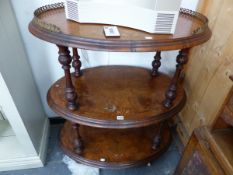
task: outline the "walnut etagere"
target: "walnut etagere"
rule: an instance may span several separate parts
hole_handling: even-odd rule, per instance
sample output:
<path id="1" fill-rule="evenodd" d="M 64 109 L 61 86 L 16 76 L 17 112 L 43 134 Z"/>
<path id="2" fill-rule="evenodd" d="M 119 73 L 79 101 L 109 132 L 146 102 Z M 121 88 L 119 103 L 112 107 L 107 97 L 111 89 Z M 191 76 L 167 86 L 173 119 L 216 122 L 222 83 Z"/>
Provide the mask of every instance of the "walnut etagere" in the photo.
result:
<path id="1" fill-rule="evenodd" d="M 49 106 L 62 117 L 67 120 L 61 132 L 61 146 L 66 153 L 75 160 L 81 163 L 102 168 L 121 168 L 133 166 L 147 162 L 163 153 L 170 146 L 171 136 L 167 121 L 168 119 L 176 115 L 185 105 L 186 97 L 185 93 L 180 82 L 180 78 L 184 66 L 187 62 L 189 49 L 205 42 L 210 38 L 211 32 L 208 27 L 208 21 L 205 16 L 187 9 L 181 9 L 175 34 L 173 35 L 162 35 L 145 33 L 145 32 L 124 27 L 117 26 L 122 36 L 118 38 L 105 38 L 103 31 L 103 25 L 99 24 L 82 24 L 67 20 L 65 16 L 63 3 L 59 3 L 42 7 L 36 10 L 34 18 L 30 24 L 29 29 L 32 34 L 41 39 L 57 45 L 59 50 L 59 57 L 58 59 L 66 75 L 53 84 L 50 89 L 47 97 Z M 105 51 L 130 52 L 156 52 L 152 65 L 152 70 L 138 67 L 122 66 L 102 66 L 81 70 L 81 63 L 77 48 L 81 49 Z M 159 68 L 161 65 L 161 51 L 180 50 L 177 59 L 176 72 L 172 78 L 159 72 Z M 71 65 L 75 72 L 71 73 Z"/>

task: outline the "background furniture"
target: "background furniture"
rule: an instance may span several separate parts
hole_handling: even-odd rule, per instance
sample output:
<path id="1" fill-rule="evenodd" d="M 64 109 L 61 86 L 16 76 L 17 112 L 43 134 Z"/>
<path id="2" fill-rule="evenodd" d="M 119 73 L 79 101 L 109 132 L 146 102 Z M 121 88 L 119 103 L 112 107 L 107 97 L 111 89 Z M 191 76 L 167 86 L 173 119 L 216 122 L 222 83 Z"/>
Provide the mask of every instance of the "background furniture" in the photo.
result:
<path id="1" fill-rule="evenodd" d="M 77 161 L 89 165 L 104 168 L 120 168 L 132 166 L 147 162 L 158 156 L 168 148 L 171 139 L 171 135 L 166 121 L 177 114 L 184 106 L 186 98 L 180 79 L 183 72 L 183 68 L 188 60 L 188 53 L 190 48 L 203 43 L 209 39 L 211 35 L 208 25 L 208 20 L 201 14 L 185 9 L 181 9 L 175 34 L 173 35 L 155 35 L 132 29 L 118 26 L 121 36 L 118 38 L 105 38 L 103 31 L 103 25 L 97 24 L 81 24 L 65 19 L 64 6 L 61 2 L 53 5 L 48 5 L 40 8 L 35 11 L 35 17 L 29 25 L 30 32 L 40 39 L 56 44 L 59 50 L 59 55 L 58 59 L 64 70 L 65 76 L 60 79 L 51 86 L 47 94 L 48 103 L 53 110 L 67 120 L 61 132 L 61 145 L 64 151 L 70 156 Z M 81 63 L 77 48 L 103 51 L 134 52 L 150 52 L 157 51 L 152 64 L 152 71 L 144 68 L 124 66 L 105 66 L 86 69 L 81 71 Z M 172 78 L 159 72 L 159 68 L 161 65 L 161 51 L 173 50 L 180 49 L 177 59 L 176 72 Z M 74 73 L 70 73 L 71 63 L 74 69 Z M 71 56 L 68 46 L 72 48 L 73 55 Z"/>
<path id="2" fill-rule="evenodd" d="M 4 117 L 5 118 L 0 118 L 0 171 L 40 167 L 44 165 L 49 131 L 49 123 L 42 106 L 40 99 L 32 74 L 30 66 L 27 60 L 27 56 L 24 50 L 23 43 L 20 36 L 14 14 L 9 0 L 2 0 L 0 3 L 0 51 L 1 54 L 0 59 L 0 110 Z"/>
<path id="3" fill-rule="evenodd" d="M 233 175 L 233 87 L 227 97 L 217 118 L 214 123 L 212 127 L 201 127 L 195 130 L 191 138 L 186 147 L 181 160 L 176 171 L 175 175 L 187 175 L 191 174 L 194 175 L 198 174 L 209 175 Z M 233 82 L 233 77 L 231 77 L 231 78 Z"/>
<path id="4" fill-rule="evenodd" d="M 232 51 L 233 43 L 232 44 L 233 36 L 232 32 L 233 28 L 233 22 L 231 18 L 233 15 L 232 6 L 233 8 L 233 1 L 229 0 L 218 1 L 216 0 L 200 0 L 198 11 L 199 11 L 207 16 L 209 20 L 209 25 L 213 34 L 209 42 L 205 44 L 192 49 L 190 53 L 190 60 L 187 65 L 186 74 L 184 85 L 188 97 L 187 103 L 179 115 L 180 120 L 177 129 L 180 137 L 185 146 L 194 129 L 204 125 L 208 126 L 213 124 L 222 105 L 231 87 L 231 83 L 228 78 L 233 72 L 233 49 Z M 223 28 L 227 23 L 227 27 Z"/>

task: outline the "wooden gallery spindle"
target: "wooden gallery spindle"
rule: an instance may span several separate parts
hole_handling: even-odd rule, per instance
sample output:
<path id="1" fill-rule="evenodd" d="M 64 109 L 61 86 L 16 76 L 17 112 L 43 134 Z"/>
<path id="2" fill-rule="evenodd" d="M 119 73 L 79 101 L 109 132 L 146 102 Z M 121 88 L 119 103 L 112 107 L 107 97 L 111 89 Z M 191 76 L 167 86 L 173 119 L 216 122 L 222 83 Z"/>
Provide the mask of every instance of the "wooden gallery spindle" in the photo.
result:
<path id="1" fill-rule="evenodd" d="M 154 59 L 152 63 L 152 76 L 158 76 L 159 73 L 158 70 L 161 65 L 161 60 L 160 62 L 161 58 L 161 52 L 159 51 L 157 51 L 155 57 L 154 55 Z"/>
<path id="2" fill-rule="evenodd" d="M 79 126 L 79 124 L 73 123 L 72 122 L 72 127 L 76 133 L 76 138 L 74 140 L 74 147 L 75 151 L 77 154 L 81 154 L 84 148 L 83 143 L 83 141 L 80 135 Z"/>
<path id="3" fill-rule="evenodd" d="M 188 55 L 189 49 L 184 49 L 180 51 L 179 52 L 179 53 L 176 60 L 177 62 L 175 75 L 174 75 L 167 91 L 166 90 L 164 105 L 166 108 L 170 108 L 172 105 L 173 100 L 176 98 L 177 87 L 178 85 L 180 76 L 184 66 L 188 61 Z"/>
<path id="4" fill-rule="evenodd" d="M 67 101 L 67 105 L 68 109 L 73 110 L 77 109 L 77 102 L 76 104 L 77 95 L 75 91 L 74 86 L 73 87 L 70 71 L 70 64 L 72 60 L 70 54 L 70 53 L 67 47 L 62 46 L 58 46 L 59 50 L 59 61 L 61 65 L 62 63 L 62 67 L 64 70 L 66 83 L 65 90 L 65 98 Z"/>
<path id="5" fill-rule="evenodd" d="M 81 72 L 80 68 L 81 70 L 81 65 L 80 56 L 79 56 L 77 48 L 73 48 L 73 60 L 72 65 L 74 69 L 75 70 L 74 75 L 77 77 L 81 76 Z"/>

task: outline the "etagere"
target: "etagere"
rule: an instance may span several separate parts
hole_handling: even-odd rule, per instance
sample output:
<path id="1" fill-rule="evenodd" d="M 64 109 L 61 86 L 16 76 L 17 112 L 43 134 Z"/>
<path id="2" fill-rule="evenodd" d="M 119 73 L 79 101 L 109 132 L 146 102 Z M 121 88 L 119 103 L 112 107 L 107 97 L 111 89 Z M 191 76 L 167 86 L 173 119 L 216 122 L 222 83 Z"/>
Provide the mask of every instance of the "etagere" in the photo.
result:
<path id="1" fill-rule="evenodd" d="M 168 147 L 171 140 L 171 136 L 167 120 L 175 115 L 185 106 L 186 96 L 180 80 L 184 65 L 187 63 L 189 49 L 205 42 L 210 38 L 211 32 L 208 26 L 208 21 L 206 17 L 196 12 L 181 8 L 175 35 L 168 35 L 150 34 L 145 32 L 124 27 L 118 26 L 121 36 L 118 38 L 105 38 L 103 31 L 105 25 L 97 24 L 82 24 L 67 20 L 65 17 L 64 6 L 62 2 L 56 4 L 44 6 L 36 10 L 34 18 L 29 25 L 29 29 L 32 34 L 41 39 L 58 45 L 59 55 L 58 59 L 66 75 L 52 85 L 48 92 L 47 98 L 49 106 L 58 114 L 67 120 L 61 132 L 61 146 L 66 153 L 75 160 L 81 163 L 102 168 L 121 168 L 133 166 L 147 162 L 163 153 Z M 102 66 L 81 70 L 81 63 L 77 48 L 89 50 L 126 52 L 156 52 L 152 65 L 152 70 L 138 67 L 126 66 Z M 172 78 L 159 72 L 159 68 L 161 65 L 161 51 L 180 50 L 177 59 L 176 72 Z M 70 73 L 71 65 L 74 69 L 74 73 Z M 72 51 L 72 55 L 70 55 L 70 47 Z"/>

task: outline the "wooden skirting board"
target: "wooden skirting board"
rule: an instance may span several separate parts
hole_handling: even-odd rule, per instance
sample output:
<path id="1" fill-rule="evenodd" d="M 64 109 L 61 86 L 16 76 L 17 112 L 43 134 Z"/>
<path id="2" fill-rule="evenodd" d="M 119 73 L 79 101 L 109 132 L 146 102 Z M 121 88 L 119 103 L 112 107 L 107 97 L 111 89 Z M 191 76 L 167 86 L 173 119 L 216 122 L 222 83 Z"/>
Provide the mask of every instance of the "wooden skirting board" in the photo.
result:
<path id="1" fill-rule="evenodd" d="M 44 166 L 47 152 L 48 139 L 49 135 L 49 120 L 45 120 L 43 131 L 42 139 L 41 140 L 40 147 L 38 155 L 34 156 L 36 155 L 21 157 L 17 157 L 10 159 L 5 159 L 0 161 L 0 171 L 16 170 L 23 169 L 35 168 Z"/>

